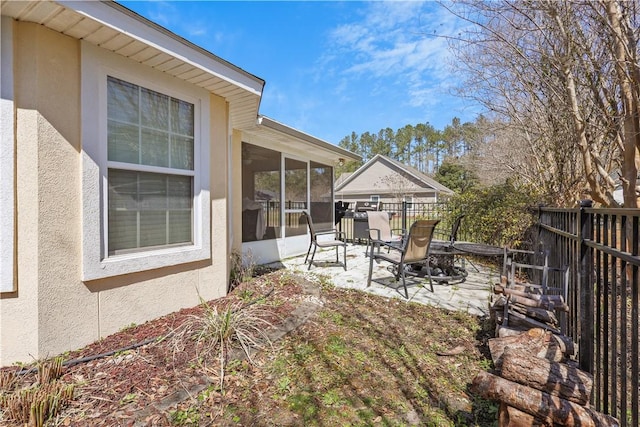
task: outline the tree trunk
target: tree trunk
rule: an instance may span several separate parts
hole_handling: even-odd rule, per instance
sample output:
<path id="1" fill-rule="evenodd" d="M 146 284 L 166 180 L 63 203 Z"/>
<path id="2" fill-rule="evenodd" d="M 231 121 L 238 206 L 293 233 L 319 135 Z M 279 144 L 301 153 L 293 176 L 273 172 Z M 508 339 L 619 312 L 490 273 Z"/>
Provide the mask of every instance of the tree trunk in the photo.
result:
<path id="1" fill-rule="evenodd" d="M 479 394 L 485 398 L 499 401 L 536 417 L 548 423 L 555 423 L 570 427 L 612 427 L 620 425 L 617 419 L 588 408 L 535 389 L 521 385 L 486 372 L 481 372 L 474 378 L 471 388 L 472 392 Z"/>
<path id="2" fill-rule="evenodd" d="M 521 306 L 516 304 L 511 304 L 510 307 L 512 310 L 520 313 L 524 315 L 532 318 L 549 324 L 554 326 L 558 325 L 558 319 L 552 311 L 534 307 Z"/>
<path id="3" fill-rule="evenodd" d="M 568 357 L 572 356 L 575 352 L 575 344 L 572 338 L 565 335 L 559 334 L 553 334 L 552 338 L 556 341 L 558 345 L 564 354 Z M 532 328 L 524 329 L 518 329 L 513 327 L 505 326 L 500 326 L 497 330 L 496 334 L 498 338 L 510 337 L 522 334 L 527 331 Z"/>
<path id="4" fill-rule="evenodd" d="M 568 357 L 572 356 L 575 351 L 575 344 L 571 337 L 565 335 L 559 334 L 554 334 L 552 337 L 556 342 L 560 348 L 563 353 Z M 530 328 L 526 330 L 518 329 L 512 327 L 508 327 L 500 326 L 497 330 L 497 337 L 501 338 L 520 335 L 529 330 Z"/>
<path id="5" fill-rule="evenodd" d="M 541 329 L 549 331 L 555 334 L 559 334 L 562 332 L 560 330 L 550 325 L 543 323 L 514 311 L 510 310 L 508 313 L 508 316 L 506 320 L 507 325 L 513 324 L 514 325 L 521 325 L 529 328 L 530 329 Z"/>
<path id="6" fill-rule="evenodd" d="M 559 295 L 542 295 L 504 287 L 496 284 L 494 287 L 494 294 L 503 294 L 509 296 L 512 302 L 516 302 L 526 306 L 548 309 L 553 309 L 568 312 L 569 308 L 565 302 L 563 297 Z"/>
<path id="7" fill-rule="evenodd" d="M 537 418 L 533 416 L 508 405 L 504 403 L 501 403 L 499 411 L 499 427 L 553 427 L 553 424 Z"/>
<path id="8" fill-rule="evenodd" d="M 638 171 L 636 163 L 636 150 L 640 150 L 640 129 L 638 95 L 637 91 L 639 72 L 636 59 L 633 57 L 639 40 L 634 40 L 634 31 L 625 31 L 623 27 L 629 27 L 625 17 L 620 12 L 620 5 L 615 1 L 603 2 L 611 28 L 616 37 L 612 37 L 613 51 L 615 56 L 616 72 L 620 86 L 620 95 L 622 99 L 624 116 L 623 137 L 624 151 L 622 157 L 622 174 L 621 178 L 623 190 L 624 208 L 638 208 L 636 189 Z"/>
<path id="9" fill-rule="evenodd" d="M 587 405 L 591 396 L 593 377 L 588 373 L 562 363 L 552 362 L 545 359 L 536 357 L 528 353 L 519 351 L 507 346 L 503 355 L 501 375 L 505 379 L 526 385 L 573 402 L 583 405 Z"/>
<path id="10" fill-rule="evenodd" d="M 552 338 L 552 334 L 539 328 L 534 328 L 520 335 L 501 338 L 493 338 L 488 341 L 492 359 L 496 368 L 501 368 L 503 354 L 507 346 L 553 361 L 558 362 L 562 361 L 566 358 L 561 347 L 556 340 Z"/>
<path id="11" fill-rule="evenodd" d="M 500 326 L 497 330 L 496 334 L 497 338 L 502 338 L 510 336 L 515 336 L 520 335 L 528 330 L 529 329 L 518 329 L 511 326 Z"/>

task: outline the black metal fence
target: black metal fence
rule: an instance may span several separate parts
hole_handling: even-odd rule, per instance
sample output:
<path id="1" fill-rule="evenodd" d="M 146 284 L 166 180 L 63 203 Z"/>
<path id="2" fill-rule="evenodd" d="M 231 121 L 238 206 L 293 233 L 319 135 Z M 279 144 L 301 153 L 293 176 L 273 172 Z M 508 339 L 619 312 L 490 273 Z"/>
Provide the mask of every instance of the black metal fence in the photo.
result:
<path id="1" fill-rule="evenodd" d="M 640 261 L 639 246 L 640 209 L 609 209 L 591 208 L 586 202 L 584 207 L 572 209 L 538 208 L 537 236 L 528 236 L 533 249 L 542 249 L 548 256 L 550 267 L 569 271 L 567 298 L 570 309 L 567 321 L 567 332 L 578 345 L 578 360 L 581 369 L 594 374 L 592 404 L 595 409 L 618 418 L 622 426 L 631 427 L 640 426 L 639 418 L 640 408 L 639 395 L 640 359 L 639 336 Z M 382 210 L 394 213 L 391 220 L 393 228 L 406 229 L 416 218 L 441 219 L 437 232 L 447 236 L 457 215 L 446 203 L 384 203 Z M 353 239 L 353 219 L 344 218 L 339 225 L 349 239 Z M 559 287 L 567 275 L 549 275 L 549 287 Z M 462 226 L 458 236 L 458 240 L 479 241 Z"/>
<path id="2" fill-rule="evenodd" d="M 381 211 L 382 210 L 392 213 L 391 226 L 394 229 L 400 229 L 407 230 L 416 219 L 440 219 L 441 222 L 437 225 L 436 233 L 441 236 L 448 236 L 457 215 L 452 209 L 450 205 L 444 202 L 426 203 L 415 203 L 405 202 L 391 203 L 383 202 Z M 348 241 L 354 241 L 354 227 L 353 218 L 349 217 L 344 217 L 340 222 L 339 226 L 341 231 L 345 233 Z M 458 236 L 459 240 L 471 240 L 468 234 L 461 230 Z"/>
<path id="3" fill-rule="evenodd" d="M 568 326 L 569 333 L 578 344 L 578 359 L 580 368 L 594 375 L 593 404 L 596 410 L 609 414 L 619 419 L 622 426 L 639 426 L 640 405 L 639 400 L 639 334 L 640 257 L 638 252 L 640 209 L 597 209 L 585 206 L 579 209 L 559 209 L 539 208 L 539 242 L 549 254 L 550 262 L 556 266 L 569 268 L 568 303 L 570 307 Z"/>

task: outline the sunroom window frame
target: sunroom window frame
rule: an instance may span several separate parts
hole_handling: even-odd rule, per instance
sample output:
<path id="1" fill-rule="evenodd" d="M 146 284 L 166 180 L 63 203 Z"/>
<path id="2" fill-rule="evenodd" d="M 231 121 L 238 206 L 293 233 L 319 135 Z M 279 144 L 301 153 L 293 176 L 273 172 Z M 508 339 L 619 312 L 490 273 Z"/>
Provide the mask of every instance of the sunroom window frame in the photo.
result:
<path id="1" fill-rule="evenodd" d="M 83 258 L 82 279 L 86 281 L 211 259 L 210 190 L 209 186 L 210 166 L 210 108 L 209 93 L 205 90 L 139 64 L 90 44 L 82 42 L 82 118 L 83 230 Z M 123 166 L 125 170 L 166 174 L 171 168 L 109 161 L 107 139 L 107 76 L 113 77 L 194 105 L 194 137 L 192 199 L 192 244 L 147 248 L 110 255 L 108 251 L 108 169 L 113 166 Z"/>

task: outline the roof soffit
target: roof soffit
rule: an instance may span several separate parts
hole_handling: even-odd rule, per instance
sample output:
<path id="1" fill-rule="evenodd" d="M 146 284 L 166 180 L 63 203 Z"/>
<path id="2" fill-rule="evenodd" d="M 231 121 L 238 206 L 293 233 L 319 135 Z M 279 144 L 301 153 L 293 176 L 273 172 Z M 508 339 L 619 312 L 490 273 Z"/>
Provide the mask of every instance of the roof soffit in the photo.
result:
<path id="1" fill-rule="evenodd" d="M 7 15 L 19 21 L 34 22 L 71 37 L 91 43 L 200 87 L 226 99 L 229 104 L 231 121 L 234 128 L 242 129 L 255 125 L 264 84 L 263 80 L 229 63 L 113 1 L 38 1 L 28 2 L 2 0 L 0 4 L 2 15 Z"/>

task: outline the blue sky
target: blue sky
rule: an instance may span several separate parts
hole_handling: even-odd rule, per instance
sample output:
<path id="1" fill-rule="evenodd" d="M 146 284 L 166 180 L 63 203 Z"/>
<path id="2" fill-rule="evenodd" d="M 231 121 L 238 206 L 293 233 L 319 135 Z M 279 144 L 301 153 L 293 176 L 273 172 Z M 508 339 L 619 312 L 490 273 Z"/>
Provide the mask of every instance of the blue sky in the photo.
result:
<path id="1" fill-rule="evenodd" d="M 457 76 L 450 69 L 451 57 L 445 38 L 429 36 L 434 33 L 448 35 L 458 32 L 460 23 L 436 2 L 351 1 L 119 1 L 125 6 L 258 77 L 266 81 L 259 113 L 334 144 L 352 133 L 376 132 L 387 126 L 395 130 L 408 124 L 429 123 L 441 131 L 455 116 L 464 121 L 473 121 L 480 110 L 478 106 L 452 95 Z"/>

